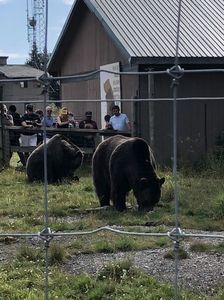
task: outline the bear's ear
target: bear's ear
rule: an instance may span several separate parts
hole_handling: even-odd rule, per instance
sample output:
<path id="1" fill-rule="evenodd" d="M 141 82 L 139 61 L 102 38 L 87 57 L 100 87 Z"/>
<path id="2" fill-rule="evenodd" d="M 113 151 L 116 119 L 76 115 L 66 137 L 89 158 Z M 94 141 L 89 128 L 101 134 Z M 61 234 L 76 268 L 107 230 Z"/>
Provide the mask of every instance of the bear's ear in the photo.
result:
<path id="1" fill-rule="evenodd" d="M 160 186 L 162 186 L 164 184 L 165 180 L 164 176 L 163 178 L 160 178 L 159 181 Z"/>

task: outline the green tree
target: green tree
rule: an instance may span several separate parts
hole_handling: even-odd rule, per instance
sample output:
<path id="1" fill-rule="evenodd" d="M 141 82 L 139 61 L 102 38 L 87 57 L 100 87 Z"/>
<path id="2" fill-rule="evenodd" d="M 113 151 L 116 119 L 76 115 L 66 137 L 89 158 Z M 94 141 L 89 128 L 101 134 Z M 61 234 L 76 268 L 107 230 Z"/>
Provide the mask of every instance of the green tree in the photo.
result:
<path id="1" fill-rule="evenodd" d="M 47 54 L 47 58 L 44 53 L 45 52 L 38 52 L 38 50 L 36 46 L 36 44 L 34 44 L 31 52 L 30 55 L 29 59 L 27 59 L 26 64 L 43 71 L 45 70 L 45 66 L 47 63 L 49 59 L 49 54 Z"/>
<path id="2" fill-rule="evenodd" d="M 29 59 L 27 59 L 26 64 L 38 69 L 44 71 L 48 61 L 50 57 L 50 54 L 45 55 L 45 53 L 43 52 L 38 52 L 38 50 L 36 46 L 36 44 L 34 44 L 31 52 L 30 55 Z M 60 86 L 59 82 L 53 80 L 50 82 L 49 89 L 49 99 L 52 100 L 58 100 L 60 97 Z"/>

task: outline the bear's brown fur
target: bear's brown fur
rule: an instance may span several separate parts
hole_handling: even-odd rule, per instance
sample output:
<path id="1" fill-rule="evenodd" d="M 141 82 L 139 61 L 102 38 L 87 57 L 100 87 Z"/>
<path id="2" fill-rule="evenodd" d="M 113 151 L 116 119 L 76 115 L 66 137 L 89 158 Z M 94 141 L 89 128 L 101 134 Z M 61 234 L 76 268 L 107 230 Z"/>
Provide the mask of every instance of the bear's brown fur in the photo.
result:
<path id="1" fill-rule="evenodd" d="M 76 178 L 74 175 L 74 171 L 81 166 L 83 159 L 83 153 L 77 146 L 70 142 L 65 139 L 62 135 L 56 134 L 48 141 L 46 145 L 47 151 L 47 177 L 49 183 L 57 182 L 67 178 L 70 179 Z M 31 182 L 35 180 L 44 181 L 44 145 L 42 144 L 33 151 L 29 157 L 27 162 L 26 169 L 28 180 Z"/>
<path id="2" fill-rule="evenodd" d="M 110 205 L 110 199 L 111 199 L 115 208 L 120 211 L 123 211 L 126 207 L 125 201 L 126 195 L 130 190 L 133 190 L 135 196 L 140 210 L 151 210 L 159 200 L 161 195 L 161 186 L 164 182 L 165 178 L 158 179 L 155 171 L 156 167 L 154 158 L 151 149 L 144 139 L 136 137 L 131 138 L 117 135 L 107 139 L 98 145 L 93 156 L 92 162 L 93 180 L 98 198 L 101 206 L 105 206 Z"/>

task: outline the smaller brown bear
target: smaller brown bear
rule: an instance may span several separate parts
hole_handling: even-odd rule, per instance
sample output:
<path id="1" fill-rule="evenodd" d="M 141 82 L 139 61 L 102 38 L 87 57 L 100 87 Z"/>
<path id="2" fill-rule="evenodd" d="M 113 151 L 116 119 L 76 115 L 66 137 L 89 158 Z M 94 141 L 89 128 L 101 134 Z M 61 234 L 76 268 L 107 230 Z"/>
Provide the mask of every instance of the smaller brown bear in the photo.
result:
<path id="1" fill-rule="evenodd" d="M 120 135 L 116 135 L 107 139 L 98 145 L 93 156 L 92 162 L 93 180 L 98 198 L 101 206 L 110 206 L 110 199 L 111 199 L 115 208 L 119 211 L 122 211 L 126 209 L 125 199 L 128 192 L 132 189 L 137 201 L 139 209 L 149 211 L 157 204 L 161 196 L 161 185 L 165 182 L 165 178 L 158 178 L 155 171 L 156 167 L 154 158 L 151 150 L 146 141 L 140 138 L 136 137 L 131 138 Z"/>
<path id="2" fill-rule="evenodd" d="M 77 146 L 70 142 L 66 140 L 66 138 L 61 135 L 57 134 L 50 139 L 48 141 L 46 145 L 47 151 L 47 177 L 49 183 L 59 182 L 65 179 L 72 179 L 77 180 L 77 176 L 74 176 L 74 171 L 81 166 L 83 159 L 83 153 Z M 27 174 L 29 182 L 36 181 L 44 181 L 44 145 L 42 144 L 34 150 L 29 157 L 27 162 L 26 169 Z"/>

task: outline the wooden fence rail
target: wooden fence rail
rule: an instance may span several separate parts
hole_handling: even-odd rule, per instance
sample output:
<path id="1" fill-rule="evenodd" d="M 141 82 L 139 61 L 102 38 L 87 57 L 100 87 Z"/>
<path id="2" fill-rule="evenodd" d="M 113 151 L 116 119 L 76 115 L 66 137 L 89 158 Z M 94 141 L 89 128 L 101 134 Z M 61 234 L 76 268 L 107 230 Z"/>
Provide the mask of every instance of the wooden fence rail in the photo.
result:
<path id="1" fill-rule="evenodd" d="M 56 134 L 61 134 L 72 140 L 76 144 L 73 140 L 78 140 L 79 142 L 77 145 L 82 149 L 85 154 L 93 154 L 95 147 L 102 141 L 102 137 L 107 137 L 115 135 L 119 133 L 126 136 L 131 136 L 131 133 L 127 132 L 123 132 L 114 130 L 102 130 L 90 129 L 68 128 L 46 128 L 46 132 L 52 136 Z M 12 152 L 31 152 L 37 147 L 25 147 L 13 145 L 10 144 L 10 132 L 13 132 L 21 134 L 24 133 L 43 133 L 45 129 L 41 128 L 33 128 L 25 129 L 20 126 L 0 126 L 1 131 L 0 140 L 0 167 L 7 166 L 9 165 L 10 160 Z M 94 145 L 88 146 L 84 143 L 82 143 L 82 138 L 87 136 L 92 136 L 94 140 Z"/>

